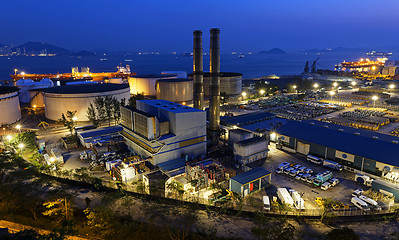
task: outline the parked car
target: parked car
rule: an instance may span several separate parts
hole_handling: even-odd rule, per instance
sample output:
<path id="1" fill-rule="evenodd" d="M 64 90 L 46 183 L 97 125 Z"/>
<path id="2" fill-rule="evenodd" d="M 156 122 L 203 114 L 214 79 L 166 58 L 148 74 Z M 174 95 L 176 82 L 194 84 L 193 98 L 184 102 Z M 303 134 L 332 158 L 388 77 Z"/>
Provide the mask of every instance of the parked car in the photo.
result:
<path id="1" fill-rule="evenodd" d="M 322 184 L 321 187 L 322 190 L 329 190 L 327 189 L 331 188 L 331 186 L 332 186 L 330 182 L 326 182 Z"/>
<path id="2" fill-rule="evenodd" d="M 311 174 L 313 173 L 313 170 L 309 168 L 308 168 L 304 170 L 304 173 Z"/>
<path id="3" fill-rule="evenodd" d="M 308 177 L 306 181 L 311 184 L 313 183 L 316 178 L 316 176 L 311 176 L 309 177 Z"/>
<path id="4" fill-rule="evenodd" d="M 308 168 L 306 167 L 304 167 L 304 166 L 297 169 L 301 172 L 306 172 L 304 171 Z"/>
<path id="5" fill-rule="evenodd" d="M 290 167 L 285 169 L 282 171 L 286 174 L 288 174 L 293 170 L 295 169 L 291 167 Z"/>
<path id="6" fill-rule="evenodd" d="M 301 176 L 301 180 L 304 181 L 308 180 L 306 179 L 312 176 L 311 174 L 305 174 Z"/>
<path id="7" fill-rule="evenodd" d="M 333 187 L 339 184 L 339 182 L 340 182 L 338 178 L 333 178 L 328 181 L 330 182 L 332 187 Z"/>
<path id="8" fill-rule="evenodd" d="M 298 170 L 294 169 L 295 170 L 290 171 L 289 175 L 294 177 L 298 174 Z"/>
<path id="9" fill-rule="evenodd" d="M 302 173 L 298 173 L 295 177 L 295 179 L 300 180 L 304 174 Z"/>
<path id="10" fill-rule="evenodd" d="M 303 166 L 299 165 L 301 164 L 297 164 L 293 166 L 293 168 L 298 169 Z"/>

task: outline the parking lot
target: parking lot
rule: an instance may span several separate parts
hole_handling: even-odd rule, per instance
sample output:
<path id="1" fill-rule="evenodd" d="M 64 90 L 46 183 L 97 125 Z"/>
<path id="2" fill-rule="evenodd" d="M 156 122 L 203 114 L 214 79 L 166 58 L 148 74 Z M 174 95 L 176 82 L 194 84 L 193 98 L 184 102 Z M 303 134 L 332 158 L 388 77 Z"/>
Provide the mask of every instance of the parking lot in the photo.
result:
<path id="1" fill-rule="evenodd" d="M 324 198 L 328 198 L 353 206 L 350 202 L 353 191 L 359 188 L 366 190 L 366 187 L 358 184 L 353 181 L 355 174 L 344 170 L 342 171 L 338 171 L 327 168 L 317 164 L 312 163 L 306 160 L 306 157 L 298 154 L 291 154 L 276 149 L 274 144 L 271 142 L 268 159 L 263 166 L 272 173 L 271 181 L 273 185 L 265 190 L 268 196 L 277 196 L 276 189 L 282 187 L 290 188 L 294 189 L 301 194 L 305 202 L 305 208 L 310 209 L 319 208 L 315 201 L 316 197 Z M 340 182 L 339 184 L 327 190 L 323 190 L 315 185 L 298 180 L 293 177 L 283 173 L 279 174 L 275 172 L 278 165 L 283 162 L 296 163 L 311 169 L 314 171 L 313 175 L 328 170 L 333 172 L 333 178 L 338 178 Z"/>

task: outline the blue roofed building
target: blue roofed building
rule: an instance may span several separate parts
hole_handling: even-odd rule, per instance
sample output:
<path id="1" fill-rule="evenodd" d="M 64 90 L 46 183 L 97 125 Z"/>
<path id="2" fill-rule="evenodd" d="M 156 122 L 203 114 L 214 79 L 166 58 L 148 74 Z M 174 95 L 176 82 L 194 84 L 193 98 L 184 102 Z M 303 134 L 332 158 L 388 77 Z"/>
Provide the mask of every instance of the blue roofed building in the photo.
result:
<path id="1" fill-rule="evenodd" d="M 229 183 L 229 190 L 237 193 L 244 197 L 265 187 L 271 183 L 271 173 L 262 167 L 258 167 L 230 178 Z"/>
<path id="2" fill-rule="evenodd" d="M 138 100 L 136 103 L 136 108 L 125 106 L 121 107 L 121 125 L 123 128 L 122 134 L 130 150 L 143 158 L 148 159 L 155 165 L 187 155 L 191 157 L 197 157 L 206 154 L 206 112 L 200 110 L 165 100 Z"/>
<path id="3" fill-rule="evenodd" d="M 383 176 L 389 172 L 394 171 L 399 171 L 399 138 L 365 130 L 348 127 L 312 120 L 300 121 L 302 122 L 294 121 L 290 122 L 275 130 L 278 141 L 277 148 L 306 155 L 311 154 L 326 159 L 331 159 L 345 166 L 346 169 L 354 171 L 358 170 L 378 176 Z"/>

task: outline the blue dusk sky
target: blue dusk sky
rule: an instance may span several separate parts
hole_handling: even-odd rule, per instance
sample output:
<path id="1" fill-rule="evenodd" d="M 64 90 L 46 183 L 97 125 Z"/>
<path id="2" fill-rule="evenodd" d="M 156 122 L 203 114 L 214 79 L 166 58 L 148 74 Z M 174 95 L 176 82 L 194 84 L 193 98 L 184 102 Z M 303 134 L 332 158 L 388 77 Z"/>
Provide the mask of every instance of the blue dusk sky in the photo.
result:
<path id="1" fill-rule="evenodd" d="M 163 52 L 180 51 L 190 51 L 192 47 L 192 31 L 197 29 L 204 30 L 204 49 L 209 45 L 209 29 L 218 26 L 221 30 L 221 43 L 224 51 L 257 51 L 277 47 L 286 50 L 296 50 L 316 48 L 355 47 L 378 48 L 398 46 L 399 32 L 399 0 L 227 0 L 203 0 L 199 1 L 189 0 L 84 0 L 2 0 L 0 19 L 0 43 L 17 45 L 29 41 L 37 41 L 49 43 L 70 49 L 82 49 L 91 50 L 95 49 L 157 51 Z"/>

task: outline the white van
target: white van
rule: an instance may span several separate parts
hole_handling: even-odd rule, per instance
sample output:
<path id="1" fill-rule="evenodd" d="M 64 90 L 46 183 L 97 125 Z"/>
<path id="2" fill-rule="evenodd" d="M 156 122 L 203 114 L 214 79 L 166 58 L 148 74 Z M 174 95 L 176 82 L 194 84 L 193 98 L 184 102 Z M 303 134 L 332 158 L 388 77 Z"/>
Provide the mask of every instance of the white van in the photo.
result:
<path id="1" fill-rule="evenodd" d="M 307 160 L 314 163 L 318 164 L 322 164 L 323 162 L 323 160 L 318 157 L 311 155 L 307 155 Z"/>
<path id="2" fill-rule="evenodd" d="M 339 185 L 339 179 L 337 178 L 333 178 L 328 181 L 330 182 L 332 187 L 337 185 L 338 183 Z"/>
<path id="3" fill-rule="evenodd" d="M 373 209 L 377 210 L 381 210 L 381 208 L 376 201 L 366 196 L 362 195 L 360 195 L 359 198 L 360 199 L 365 202 L 365 203 L 370 205 Z"/>
<path id="4" fill-rule="evenodd" d="M 270 201 L 268 196 L 263 196 L 263 200 L 264 208 L 265 210 L 269 211 L 271 210 L 270 205 Z"/>
<path id="5" fill-rule="evenodd" d="M 322 190 L 327 190 L 332 186 L 331 183 L 327 182 L 326 182 L 322 184 L 321 187 Z"/>
<path id="6" fill-rule="evenodd" d="M 365 211 L 369 211 L 370 209 L 366 203 L 364 201 L 357 197 L 352 197 L 351 202 L 353 204 L 360 209 Z"/>

